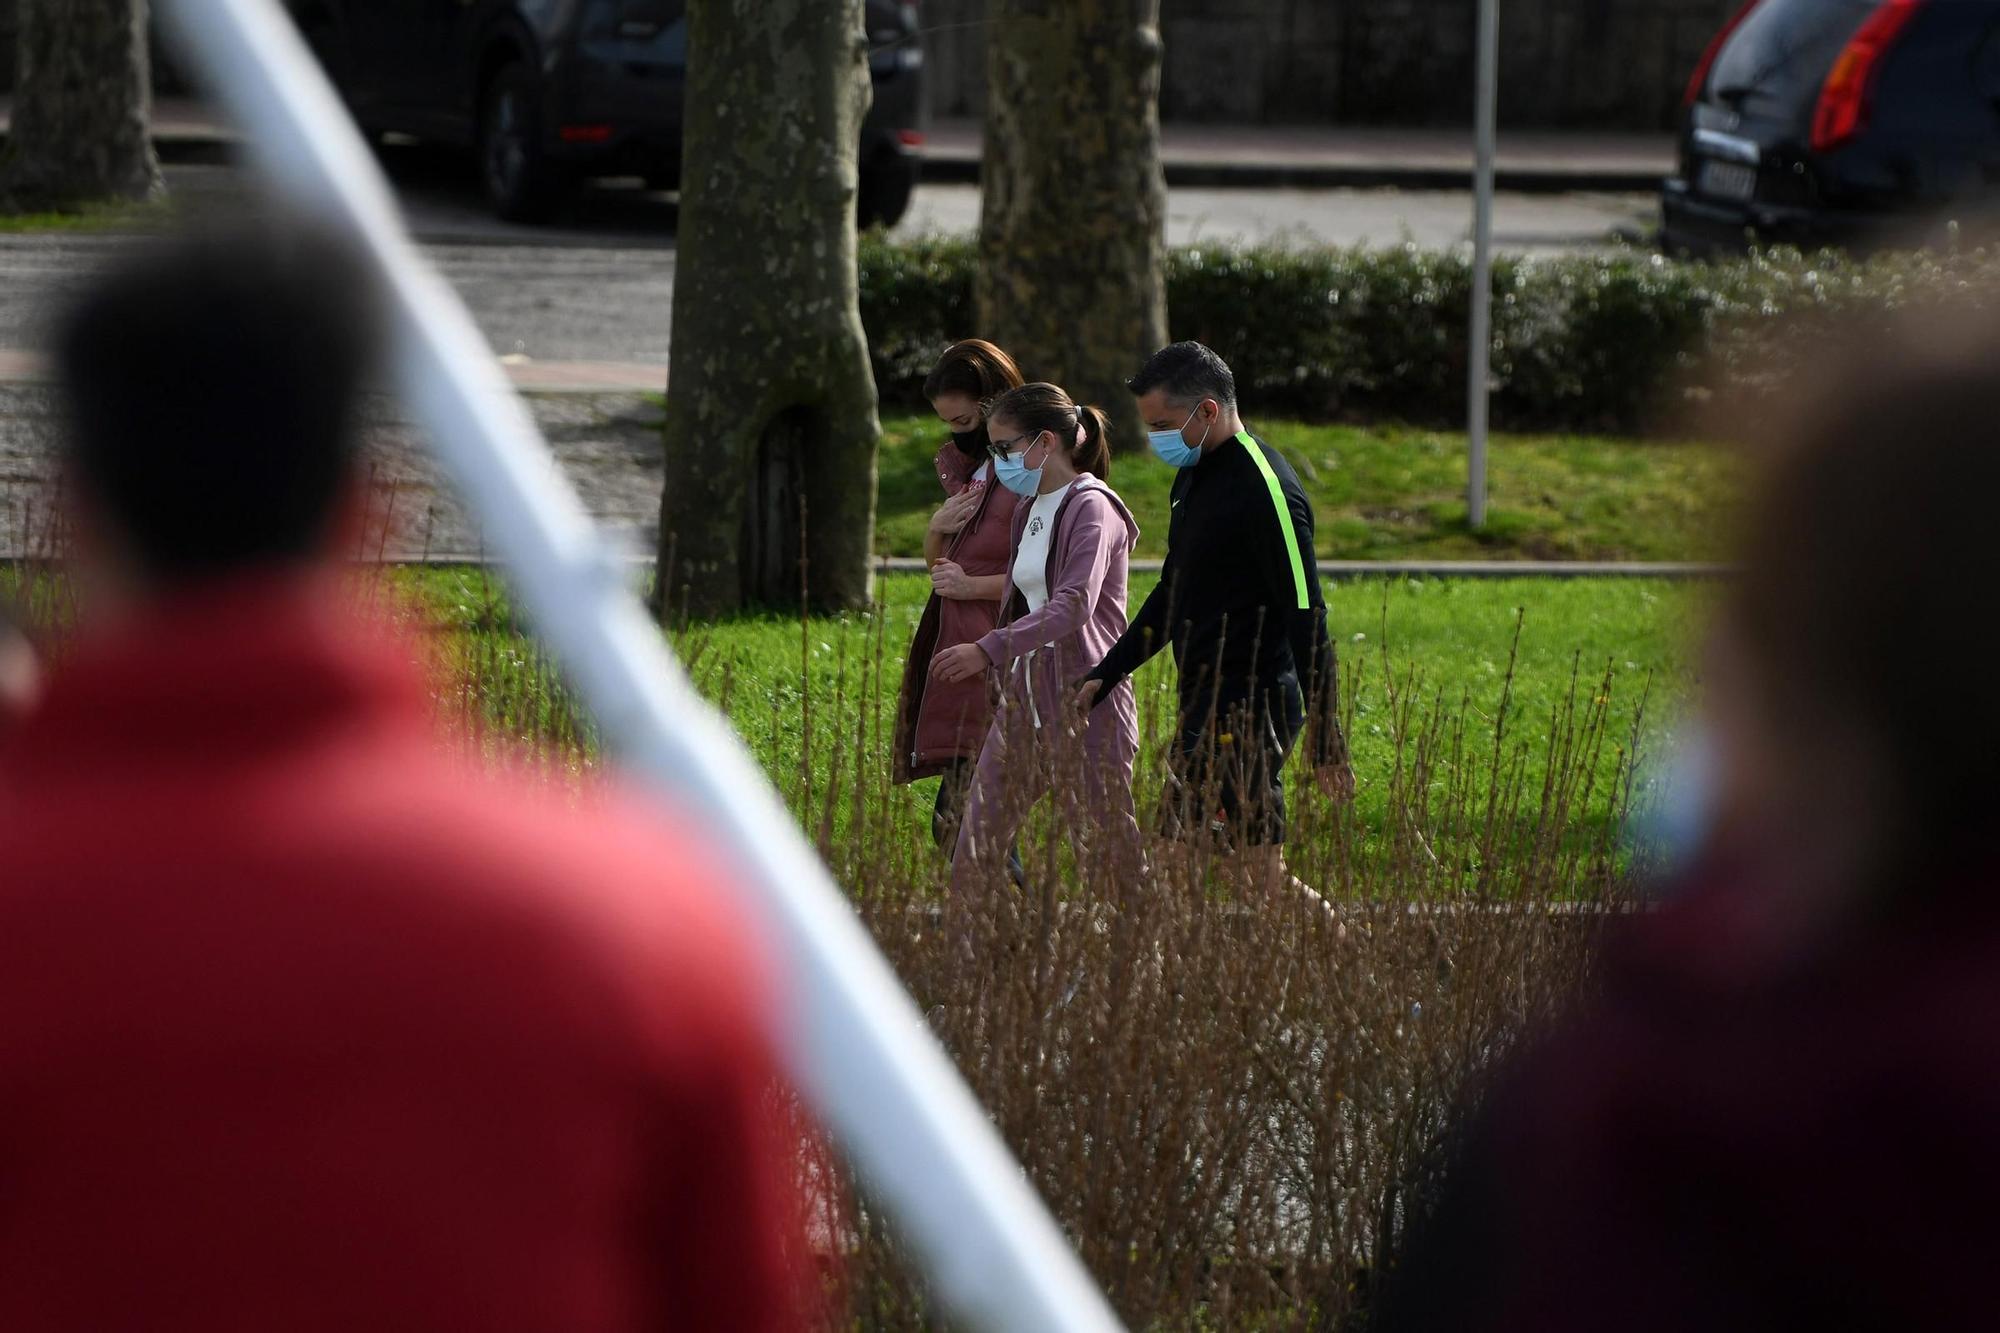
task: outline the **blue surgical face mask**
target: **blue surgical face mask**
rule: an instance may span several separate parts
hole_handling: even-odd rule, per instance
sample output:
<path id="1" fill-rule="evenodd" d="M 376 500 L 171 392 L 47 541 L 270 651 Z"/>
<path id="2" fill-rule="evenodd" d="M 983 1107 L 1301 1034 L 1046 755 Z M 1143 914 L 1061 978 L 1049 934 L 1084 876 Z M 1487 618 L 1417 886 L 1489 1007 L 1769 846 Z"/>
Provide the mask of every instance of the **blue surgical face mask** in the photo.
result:
<path id="1" fill-rule="evenodd" d="M 1024 461 L 1026 453 L 1034 446 L 1030 445 L 1018 452 L 1001 455 L 995 459 L 995 474 L 1001 485 L 1018 496 L 1031 499 L 1039 493 L 1043 471 L 1042 467 L 1026 468 Z"/>
<path id="2" fill-rule="evenodd" d="M 1213 422 L 1207 423 L 1200 443 L 1191 446 L 1185 441 L 1183 433 L 1187 425 L 1199 411 L 1199 403 L 1179 429 L 1149 432 L 1149 444 L 1155 455 L 1170 466 L 1178 468 L 1188 467 L 1199 461 Z"/>

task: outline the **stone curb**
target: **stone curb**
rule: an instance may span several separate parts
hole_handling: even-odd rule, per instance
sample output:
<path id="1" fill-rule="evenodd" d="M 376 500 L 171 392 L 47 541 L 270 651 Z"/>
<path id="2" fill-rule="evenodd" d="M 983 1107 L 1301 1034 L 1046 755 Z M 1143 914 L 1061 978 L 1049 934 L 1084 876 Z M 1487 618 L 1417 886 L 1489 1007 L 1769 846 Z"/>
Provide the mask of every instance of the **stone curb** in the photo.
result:
<path id="1" fill-rule="evenodd" d="M 1317 566 L 1322 579 L 1336 583 L 1376 579 L 1486 579 L 1537 578 L 1541 579 L 1624 578 L 1675 581 L 1711 581 L 1729 578 L 1734 571 L 1730 565 L 1706 562 L 1575 562 L 1536 560 L 1506 561 L 1381 561 L 1323 560 Z M 417 566 L 483 566 L 501 564 L 494 556 L 435 552 L 423 558 L 391 559 L 381 563 Z M 874 567 L 879 575 L 923 574 L 928 565 L 920 558 L 878 557 Z M 1133 573 L 1158 574 L 1163 563 L 1157 559 L 1141 559 L 1130 562 Z M 631 554 L 620 557 L 621 563 L 639 568 L 656 563 L 651 555 Z"/>
<path id="2" fill-rule="evenodd" d="M 1706 562 L 1630 562 L 1530 560 L 1458 561 L 1391 561 L 1323 560 L 1317 563 L 1321 579 L 1336 582 L 1378 578 L 1433 579 L 1572 578 L 1637 578 L 1682 581 L 1716 580 L 1730 576 L 1731 566 Z M 928 568 L 924 559 L 884 557 L 877 562 L 878 572 L 899 574 L 922 573 Z M 1132 560 L 1133 573 L 1159 574 L 1163 562 L 1157 559 Z"/>

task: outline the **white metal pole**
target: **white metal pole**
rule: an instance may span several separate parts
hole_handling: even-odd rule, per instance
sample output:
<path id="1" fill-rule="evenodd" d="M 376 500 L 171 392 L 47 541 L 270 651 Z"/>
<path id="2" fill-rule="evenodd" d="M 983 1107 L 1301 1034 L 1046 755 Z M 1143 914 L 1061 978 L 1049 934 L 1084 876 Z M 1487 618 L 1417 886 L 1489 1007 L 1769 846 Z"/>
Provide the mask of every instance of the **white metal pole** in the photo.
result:
<path id="1" fill-rule="evenodd" d="M 1468 368 L 1468 524 L 1476 532 L 1486 523 L 1487 493 L 1486 471 L 1491 337 L 1491 243 L 1497 123 L 1498 0 L 1479 0 L 1477 26 L 1475 207 Z"/>
<path id="2" fill-rule="evenodd" d="M 787 1054 L 800 1084 L 874 1191 L 894 1212 L 945 1304 L 970 1326 L 993 1330 L 1113 1330 L 1116 1318 L 778 797 L 723 718 L 701 700 L 590 523 L 464 307 L 421 259 L 404 232 L 385 180 L 297 33 L 273 0 L 167 0 L 179 36 L 282 197 L 304 213 L 352 234 L 376 267 L 392 308 L 396 372 L 407 401 L 485 526 L 540 633 L 553 646 L 625 764 L 694 810 L 735 855 L 786 970 Z"/>

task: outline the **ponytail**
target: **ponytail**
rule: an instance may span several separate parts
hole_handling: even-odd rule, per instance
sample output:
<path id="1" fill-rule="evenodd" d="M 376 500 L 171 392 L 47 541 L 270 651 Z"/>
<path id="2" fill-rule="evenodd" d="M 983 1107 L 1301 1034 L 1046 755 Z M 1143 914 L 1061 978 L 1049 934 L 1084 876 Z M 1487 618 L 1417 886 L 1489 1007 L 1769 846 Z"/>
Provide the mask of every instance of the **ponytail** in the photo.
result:
<path id="1" fill-rule="evenodd" d="M 1072 465 L 1080 472 L 1089 472 L 1101 481 L 1109 481 L 1111 462 L 1108 417 L 1102 409 L 1094 406 L 1078 407 L 1077 414 L 1084 438 L 1071 452 Z"/>
<path id="2" fill-rule="evenodd" d="M 1062 388 L 1044 381 L 1013 388 L 986 402 L 984 412 L 989 421 L 1003 416 L 1034 436 L 1046 431 L 1065 443 L 1071 465 L 1079 472 L 1089 472 L 1100 480 L 1108 479 L 1111 461 L 1108 416 L 1099 408 L 1076 405 Z"/>

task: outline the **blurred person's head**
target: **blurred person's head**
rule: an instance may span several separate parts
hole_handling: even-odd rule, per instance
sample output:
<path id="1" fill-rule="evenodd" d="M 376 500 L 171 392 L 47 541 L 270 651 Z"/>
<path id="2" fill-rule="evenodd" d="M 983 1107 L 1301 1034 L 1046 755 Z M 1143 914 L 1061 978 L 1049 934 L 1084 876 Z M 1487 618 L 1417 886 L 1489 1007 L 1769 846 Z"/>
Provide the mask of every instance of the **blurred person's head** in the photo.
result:
<path id="1" fill-rule="evenodd" d="M 923 393 L 961 451 L 971 458 L 983 460 L 989 441 L 982 405 L 1025 381 L 1014 360 L 1003 350 L 984 339 L 965 339 L 948 346 L 926 379 Z"/>
<path id="2" fill-rule="evenodd" d="M 361 511 L 356 432 L 359 391 L 377 352 L 378 325 L 372 280 L 350 249 L 309 225 L 275 223 L 179 237 L 135 259 L 95 284 L 63 319 L 56 342 L 56 363 L 69 423 L 65 479 L 86 579 L 95 590 L 137 596 L 258 571 L 306 565 L 324 556 Z"/>
<path id="3" fill-rule="evenodd" d="M 1236 415 L 1236 390 L 1232 370 L 1218 354 L 1200 342 L 1182 341 L 1157 350 L 1128 384 L 1156 455 L 1173 466 L 1187 466 L 1241 428 Z"/>
<path id="4" fill-rule="evenodd" d="M 1742 517 L 1740 576 L 1728 587 L 1709 647 L 1704 697 L 1715 754 L 1719 813 L 1730 834 L 1753 839 L 1816 891 L 1882 906 L 1989 855 L 2000 738 L 2000 692 L 1993 687 L 1995 634 L 1987 606 L 2000 571 L 1995 512 L 2000 499 L 2000 326 L 1932 318 L 1828 358 L 1830 372 L 1764 462 Z"/>

